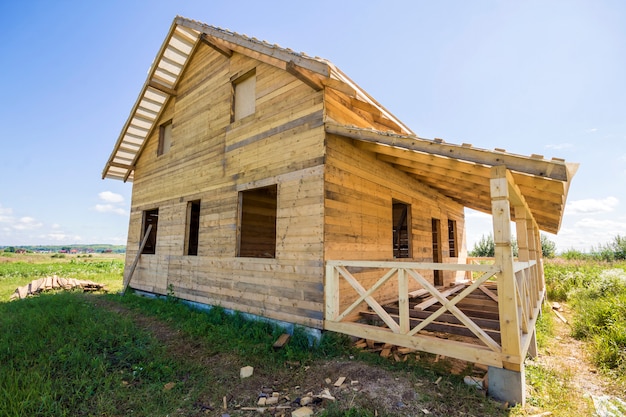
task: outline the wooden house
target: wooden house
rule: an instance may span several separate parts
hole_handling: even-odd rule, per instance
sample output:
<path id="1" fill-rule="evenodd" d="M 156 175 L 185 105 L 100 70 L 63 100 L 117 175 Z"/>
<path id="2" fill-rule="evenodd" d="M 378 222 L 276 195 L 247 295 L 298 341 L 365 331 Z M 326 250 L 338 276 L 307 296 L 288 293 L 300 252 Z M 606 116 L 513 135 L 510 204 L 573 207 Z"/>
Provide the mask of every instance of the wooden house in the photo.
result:
<path id="1" fill-rule="evenodd" d="M 132 288 L 156 294 L 172 292 L 180 298 L 319 329 L 326 329 L 441 354 L 520 373 L 526 352 L 534 348 L 534 325 L 544 293 L 539 230 L 558 232 L 574 166 L 558 159 L 515 155 L 499 149 L 492 151 L 420 138 L 329 61 L 181 17 L 176 16 L 103 171 L 103 177 L 133 182 L 125 277 Z M 497 253 L 494 265 L 467 265 L 466 260 L 464 208 L 493 214 Z M 520 259 L 514 262 L 510 244 L 512 219 L 516 225 Z M 432 331 L 460 334 L 468 340 L 442 339 Z"/>

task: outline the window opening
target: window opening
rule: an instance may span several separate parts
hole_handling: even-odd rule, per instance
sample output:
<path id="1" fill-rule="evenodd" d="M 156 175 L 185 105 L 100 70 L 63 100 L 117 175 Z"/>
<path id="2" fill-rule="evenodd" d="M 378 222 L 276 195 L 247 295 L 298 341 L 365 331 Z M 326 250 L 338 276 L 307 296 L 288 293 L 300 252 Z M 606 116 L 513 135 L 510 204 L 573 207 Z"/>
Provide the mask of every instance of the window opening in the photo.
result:
<path id="1" fill-rule="evenodd" d="M 277 184 L 272 186 L 243 191 L 239 193 L 239 235 L 237 256 L 242 257 L 271 258 L 275 258 L 276 252 L 276 230 L 277 208 Z"/>
<path id="2" fill-rule="evenodd" d="M 457 246 L 457 234 L 456 221 L 452 220 L 448 220 L 448 234 L 449 252 L 449 256 L 455 258 L 453 257 L 458 257 Z"/>
<path id="3" fill-rule="evenodd" d="M 143 211 L 143 217 L 142 240 L 143 240 L 149 227 L 152 226 L 146 242 L 143 249 L 142 254 L 155 254 L 156 248 L 157 233 L 158 219 L 158 209 L 154 209 L 150 210 Z"/>
<path id="4" fill-rule="evenodd" d="M 440 220 L 433 218 L 432 221 L 432 241 L 433 263 L 441 263 L 442 261 L 441 229 Z M 443 279 L 443 270 L 434 270 L 434 285 L 440 286 L 444 284 Z"/>
<path id="5" fill-rule="evenodd" d="M 159 126 L 159 143 L 157 153 L 158 156 L 168 153 L 172 145 L 172 122 L 170 119 L 168 122 L 164 123 Z"/>
<path id="6" fill-rule="evenodd" d="M 393 208 L 392 220 L 393 226 L 393 258 L 412 258 L 411 249 L 411 241 L 409 223 L 410 225 L 410 205 L 400 202 L 394 201 L 392 206 Z"/>
<path id="7" fill-rule="evenodd" d="M 255 112 L 256 86 L 256 81 L 255 70 L 252 70 L 233 81 L 232 85 L 233 89 L 233 101 L 231 122 L 239 120 Z"/>
<path id="8" fill-rule="evenodd" d="M 186 251 L 186 255 L 197 256 L 198 254 L 199 229 L 200 225 L 200 201 L 198 200 L 196 201 L 190 201 L 187 206 L 187 228 Z"/>

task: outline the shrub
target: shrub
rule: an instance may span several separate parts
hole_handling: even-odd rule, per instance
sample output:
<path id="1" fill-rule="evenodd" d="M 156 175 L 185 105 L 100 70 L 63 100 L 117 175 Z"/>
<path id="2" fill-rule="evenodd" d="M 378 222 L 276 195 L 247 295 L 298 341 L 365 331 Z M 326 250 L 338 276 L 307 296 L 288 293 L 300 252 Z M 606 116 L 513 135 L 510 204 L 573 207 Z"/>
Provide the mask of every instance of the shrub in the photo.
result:
<path id="1" fill-rule="evenodd" d="M 555 242 L 551 241 L 545 234 L 541 234 L 540 237 L 540 241 L 542 250 L 542 254 L 544 258 L 554 258 L 556 254 L 556 246 Z"/>

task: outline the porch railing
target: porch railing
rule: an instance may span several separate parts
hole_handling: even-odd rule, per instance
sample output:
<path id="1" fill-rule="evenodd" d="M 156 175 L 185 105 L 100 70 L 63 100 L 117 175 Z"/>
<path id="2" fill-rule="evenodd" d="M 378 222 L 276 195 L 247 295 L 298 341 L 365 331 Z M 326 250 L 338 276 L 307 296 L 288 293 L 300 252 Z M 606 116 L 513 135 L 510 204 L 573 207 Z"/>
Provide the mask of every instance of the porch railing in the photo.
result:
<path id="1" fill-rule="evenodd" d="M 482 265 L 368 261 L 326 261 L 325 329 L 354 336 L 397 345 L 496 367 L 503 367 L 503 363 L 521 363 L 526 354 L 529 344 L 527 340 L 534 329 L 538 308 L 543 297 L 543 290 L 539 282 L 535 261 L 514 263 L 514 283 L 515 293 L 505 297 L 498 291 L 497 295 L 485 286 L 486 280 L 501 280 L 504 275 L 500 265 Z M 500 317 L 500 327 L 507 327 L 510 332 L 514 326 L 522 343 L 518 345 L 522 348 L 520 352 L 512 352 L 501 345 L 507 341 L 497 341 L 456 305 L 477 289 L 481 290 L 497 303 L 499 299 L 514 300 L 518 319 L 505 322 Z M 447 311 L 467 329 L 480 340 L 480 344 L 444 339 L 420 333 Z M 467 282 L 465 288 L 449 299 L 446 289 L 436 288 L 422 273 L 435 270 L 465 272 L 477 278 Z M 409 300 L 411 286 L 425 289 L 434 300 L 433 304 L 439 303 L 440 307 L 429 316 L 420 321 L 411 320 Z M 397 287 L 398 314 L 391 315 L 385 309 L 380 298 L 389 294 L 376 294 L 383 286 L 390 283 Z M 386 327 L 356 322 L 354 317 L 368 306 Z M 374 273 L 378 271 L 377 279 L 367 281 L 375 283 L 366 289 L 356 273 L 350 273 L 350 268 L 358 269 L 359 273 L 365 272 Z M 351 303 L 341 301 L 354 299 Z M 342 284 L 343 279 L 348 285 Z"/>

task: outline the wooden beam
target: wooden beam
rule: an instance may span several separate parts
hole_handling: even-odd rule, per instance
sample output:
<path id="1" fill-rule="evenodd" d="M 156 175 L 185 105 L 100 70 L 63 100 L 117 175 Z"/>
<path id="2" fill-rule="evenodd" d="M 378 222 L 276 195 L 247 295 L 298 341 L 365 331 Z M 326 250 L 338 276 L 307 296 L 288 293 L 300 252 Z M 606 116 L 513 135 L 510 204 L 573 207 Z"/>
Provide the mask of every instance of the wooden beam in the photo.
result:
<path id="1" fill-rule="evenodd" d="M 230 49 L 222 46 L 216 41 L 214 37 L 208 35 L 203 33 L 200 37 L 200 41 L 212 48 L 216 51 L 228 58 L 232 57 L 233 51 Z"/>
<path id="2" fill-rule="evenodd" d="M 347 95 L 347 96 L 352 98 L 356 96 L 357 93 L 355 89 L 350 86 L 342 81 L 330 78 L 322 79 L 322 84 L 326 87 L 331 89 L 336 90 Z M 331 131 L 327 133 L 332 133 Z"/>
<path id="3" fill-rule="evenodd" d="M 198 31 L 220 41 L 221 46 L 273 65 L 285 68 L 286 63 L 293 60 L 295 64 L 301 67 L 320 74 L 326 77 L 330 76 L 330 69 L 328 65 L 320 59 L 311 58 L 287 49 L 251 38 L 226 30 L 205 24 L 179 16 L 175 20 L 175 24 L 184 26 Z"/>
<path id="4" fill-rule="evenodd" d="M 414 309 L 422 311 L 435 304 L 438 302 L 438 299 L 432 296 L 421 303 L 414 306 Z M 456 286 L 440 292 L 441 297 L 447 297 L 461 290 L 461 289 L 465 288 L 465 284 L 461 284 Z"/>
<path id="5" fill-rule="evenodd" d="M 326 123 L 326 132 L 364 141 L 399 147 L 411 150 L 463 160 L 491 166 L 506 165 L 508 169 L 542 177 L 563 181 L 570 181 L 566 164 L 558 161 L 539 160 L 529 157 L 455 145 L 423 139 L 416 136 L 390 135 L 366 129 L 350 127 L 336 124 Z"/>
<path id="6" fill-rule="evenodd" d="M 288 61 L 286 68 L 287 72 L 293 75 L 298 79 L 316 91 L 320 91 L 323 89 L 323 85 L 320 80 L 315 78 L 312 73 L 297 66 L 293 61 Z"/>
<path id="7" fill-rule="evenodd" d="M 126 295 L 125 294 L 130 283 L 135 270 L 143 250 L 148 239 L 153 226 L 151 223 L 147 228 L 138 250 L 137 254 L 129 271 L 128 276 L 124 280 L 123 290 L 122 291 L 122 295 Z"/>
<path id="8" fill-rule="evenodd" d="M 495 263 L 501 270 L 497 275 L 500 321 L 501 325 L 502 353 L 504 357 L 504 368 L 519 372 L 523 364 L 520 327 L 518 312 L 518 303 L 513 262 L 513 256 L 511 242 L 511 212 L 509 200 L 509 184 L 507 178 L 507 170 L 505 166 L 494 166 L 492 170 L 491 188 L 493 231 L 495 247 Z"/>
<path id="9" fill-rule="evenodd" d="M 174 89 L 172 89 L 153 79 L 148 82 L 148 86 L 158 90 L 171 96 L 177 96 L 177 91 Z M 135 117 L 137 117 L 136 114 Z"/>

